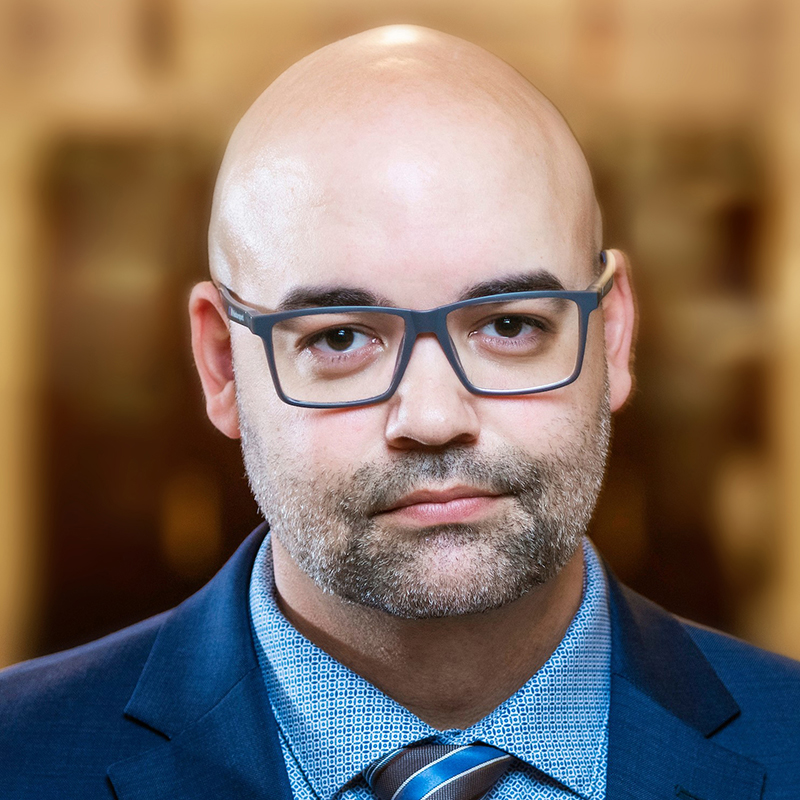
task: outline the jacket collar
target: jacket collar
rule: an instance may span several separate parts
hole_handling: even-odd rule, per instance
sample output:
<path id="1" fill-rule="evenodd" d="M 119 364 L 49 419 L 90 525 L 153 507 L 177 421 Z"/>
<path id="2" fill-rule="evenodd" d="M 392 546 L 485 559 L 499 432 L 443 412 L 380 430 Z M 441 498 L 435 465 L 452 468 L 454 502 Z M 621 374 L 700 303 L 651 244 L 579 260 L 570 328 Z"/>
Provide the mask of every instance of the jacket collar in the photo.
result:
<path id="1" fill-rule="evenodd" d="M 254 648 L 248 608 L 249 581 L 254 559 L 268 527 L 260 525 L 209 583 L 166 617 L 124 714 L 158 734 L 151 750 L 112 765 L 107 772 L 120 800 L 209 800 L 227 797 L 288 800 L 292 798 L 277 731 Z M 685 629 L 673 616 L 623 586 L 607 570 L 612 631 L 612 686 L 606 795 L 614 800 L 677 797 L 688 800 L 757 800 L 764 780 L 764 767 L 715 744 L 710 737 L 738 716 L 739 707 Z M 729 785 L 719 776 L 734 776 Z"/>

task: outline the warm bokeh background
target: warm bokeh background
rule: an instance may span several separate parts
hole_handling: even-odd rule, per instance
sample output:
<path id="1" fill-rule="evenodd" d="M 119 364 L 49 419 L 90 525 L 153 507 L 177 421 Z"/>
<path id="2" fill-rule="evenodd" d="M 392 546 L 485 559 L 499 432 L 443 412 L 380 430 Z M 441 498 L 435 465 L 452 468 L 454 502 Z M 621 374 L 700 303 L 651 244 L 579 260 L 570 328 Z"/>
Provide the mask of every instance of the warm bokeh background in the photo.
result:
<path id="1" fill-rule="evenodd" d="M 607 219 L 606 244 L 631 251 L 642 303 L 637 396 L 619 420 L 609 478 L 593 535 L 622 578 L 671 609 L 800 658 L 800 4 L 793 0 L 116 0 L 7 0 L 0 7 L 0 578 L 0 665 L 81 642 L 172 605 L 205 581 L 257 521 L 235 445 L 215 432 L 205 418 L 189 354 L 185 303 L 189 286 L 206 272 L 205 235 L 215 170 L 234 123 L 262 88 L 294 60 L 331 40 L 383 23 L 410 22 L 436 27 L 475 41 L 506 59 L 543 89 L 566 114 L 587 152 Z"/>

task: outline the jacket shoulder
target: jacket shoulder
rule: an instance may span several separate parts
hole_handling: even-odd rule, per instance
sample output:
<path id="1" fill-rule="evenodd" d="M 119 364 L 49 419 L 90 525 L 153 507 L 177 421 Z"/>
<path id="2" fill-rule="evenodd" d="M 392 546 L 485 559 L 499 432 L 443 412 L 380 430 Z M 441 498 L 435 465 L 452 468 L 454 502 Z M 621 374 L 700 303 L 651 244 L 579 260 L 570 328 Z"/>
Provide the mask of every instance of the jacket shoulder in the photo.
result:
<path id="1" fill-rule="evenodd" d="M 721 679 L 729 686 L 746 695 L 750 692 L 761 694 L 765 691 L 800 691 L 800 661 L 771 652 L 730 635 L 699 624 L 681 619 L 680 621 L 695 643 L 714 666 Z"/>
<path id="2" fill-rule="evenodd" d="M 766 797 L 793 797 L 800 774 L 800 662 L 762 649 L 720 632 L 683 621 L 684 627 L 712 666 L 740 708 L 740 714 L 715 735 L 715 741 L 731 750 L 745 753 L 765 766 L 767 774 Z"/>
<path id="3" fill-rule="evenodd" d="M 621 583 L 608 571 L 612 620 L 618 630 L 615 643 L 622 650 L 627 650 L 624 657 L 631 661 L 645 663 L 644 672 L 655 678 L 672 678 L 670 692 L 681 687 L 674 685 L 691 676 L 690 668 L 709 667 L 740 706 L 773 701 L 777 702 L 800 691 L 800 662 L 761 648 L 730 635 L 675 615 Z M 658 668 L 665 663 L 672 663 L 675 668 L 670 671 Z M 688 650 L 680 640 L 689 644 Z"/>
<path id="4" fill-rule="evenodd" d="M 742 716 L 762 717 L 775 722 L 779 720 L 797 731 L 798 738 L 794 741 L 800 744 L 800 662 L 784 656 L 765 650 L 724 633 L 693 623 L 681 620 L 682 624 L 736 700 L 742 710 Z"/>
<path id="5" fill-rule="evenodd" d="M 0 709 L 5 723 L 20 714 L 40 706 L 45 707 L 71 696 L 80 696 L 84 704 L 102 696 L 103 692 L 119 686 L 124 694 L 126 686 L 129 693 L 148 655 L 155 637 L 166 614 L 161 614 L 102 638 L 74 648 L 20 663 L 0 671 Z"/>
<path id="6" fill-rule="evenodd" d="M 0 672 L 0 760 L 6 766 L 0 772 L 0 797 L 51 797 L 48 786 L 57 784 L 63 792 L 67 778 L 72 794 L 59 796 L 95 798 L 97 787 L 104 787 L 107 765 L 122 755 L 153 745 L 153 732 L 142 726 L 131 725 L 123 713 L 164 619 L 170 611 L 82 646 L 18 664 Z"/>

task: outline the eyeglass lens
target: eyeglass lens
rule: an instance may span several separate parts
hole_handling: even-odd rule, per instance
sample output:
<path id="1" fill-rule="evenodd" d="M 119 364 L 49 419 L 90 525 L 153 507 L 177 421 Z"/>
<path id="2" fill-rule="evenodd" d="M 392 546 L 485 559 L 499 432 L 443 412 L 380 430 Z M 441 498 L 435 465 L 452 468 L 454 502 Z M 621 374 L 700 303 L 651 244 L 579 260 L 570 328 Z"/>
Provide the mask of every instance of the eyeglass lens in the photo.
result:
<path id="1" fill-rule="evenodd" d="M 537 297 L 512 301 L 480 303 L 457 308 L 447 316 L 447 329 L 454 350 L 468 381 L 477 389 L 515 391 L 531 390 L 570 378 L 575 369 L 580 348 L 580 310 L 575 302 L 561 298 Z M 272 330 L 272 344 L 277 375 L 283 391 L 287 396 L 300 402 L 323 403 L 357 402 L 378 396 L 390 388 L 405 336 L 405 321 L 401 316 L 385 312 L 359 311 L 353 312 L 294 316 L 275 324 Z"/>

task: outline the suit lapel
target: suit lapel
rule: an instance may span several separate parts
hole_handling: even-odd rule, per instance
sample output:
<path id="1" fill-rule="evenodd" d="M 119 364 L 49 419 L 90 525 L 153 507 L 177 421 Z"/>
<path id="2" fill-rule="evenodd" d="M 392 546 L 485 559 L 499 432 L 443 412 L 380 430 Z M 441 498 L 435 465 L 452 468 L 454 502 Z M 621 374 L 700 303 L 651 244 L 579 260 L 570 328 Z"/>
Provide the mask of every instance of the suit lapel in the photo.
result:
<path id="1" fill-rule="evenodd" d="M 138 756 L 112 765 L 108 772 L 119 800 L 242 800 L 289 800 L 292 796 L 286 774 L 283 756 L 277 741 L 274 719 L 266 712 L 266 700 L 261 672 L 257 669 L 246 674 L 223 698 L 198 721 L 168 741 Z"/>
<path id="2" fill-rule="evenodd" d="M 607 797 L 611 800 L 665 800 L 672 797 L 681 800 L 756 800 L 761 797 L 764 780 L 763 766 L 718 745 L 704 736 L 619 675 L 612 675 L 612 685 L 607 776 Z"/>
<path id="3" fill-rule="evenodd" d="M 262 526 L 250 536 L 211 582 L 169 614 L 160 630 L 125 713 L 133 724 L 144 725 L 160 735 L 160 742 L 146 752 L 111 765 L 107 773 L 120 800 L 223 800 L 230 797 L 239 800 L 290 800 L 291 794 L 277 732 L 253 645 L 248 608 L 249 574 L 267 526 Z"/>
<path id="4" fill-rule="evenodd" d="M 740 713 L 738 706 L 707 660 L 680 623 L 674 617 L 620 584 L 609 571 L 609 601 L 612 629 L 612 671 L 607 780 L 608 800 L 663 800 L 668 797 L 683 800 L 756 800 L 761 797 L 765 778 L 764 766 L 715 744 L 713 735 L 732 722 Z"/>

